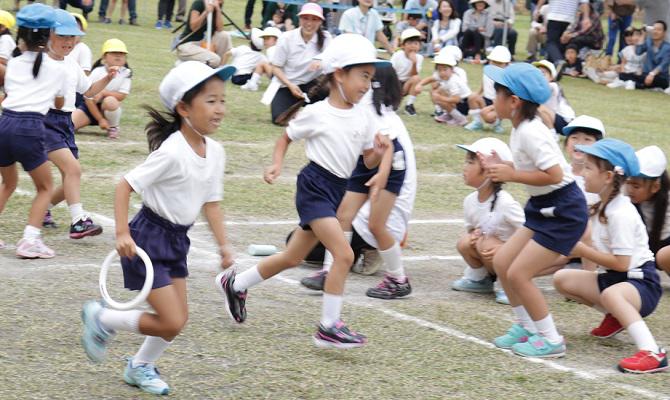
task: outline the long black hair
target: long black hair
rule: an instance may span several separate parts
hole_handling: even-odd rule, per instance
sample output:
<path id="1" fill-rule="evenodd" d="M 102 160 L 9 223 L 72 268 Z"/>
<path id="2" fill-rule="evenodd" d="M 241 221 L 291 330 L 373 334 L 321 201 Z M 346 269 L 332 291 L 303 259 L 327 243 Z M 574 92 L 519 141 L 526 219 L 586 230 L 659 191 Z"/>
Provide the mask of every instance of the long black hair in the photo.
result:
<path id="1" fill-rule="evenodd" d="M 383 66 L 376 68 L 372 86 L 373 90 L 372 97 L 373 105 L 378 115 L 382 116 L 382 106 L 391 107 L 395 110 L 397 110 L 402 100 L 402 88 L 394 68 L 391 66 Z"/>
<path id="2" fill-rule="evenodd" d="M 17 33 L 17 44 L 21 41 L 24 43 L 27 51 L 33 51 L 38 52 L 34 62 L 32 72 L 34 78 L 37 78 L 40 70 L 43 59 L 43 53 L 46 49 L 50 34 L 51 28 L 39 28 L 39 29 L 23 27 L 19 26 Z M 13 57 L 17 57 L 21 55 L 21 51 L 18 45 L 17 45 L 12 54 Z"/>
<path id="3" fill-rule="evenodd" d="M 651 185 L 657 179 L 659 180 L 660 188 L 650 199 L 653 205 L 653 217 L 652 221 L 644 221 L 647 225 L 651 224 L 649 231 L 649 244 L 650 248 L 654 254 L 660 249 L 663 239 L 661 235 L 666 222 L 666 216 L 669 200 L 670 180 L 666 171 L 664 171 L 660 177 L 651 179 L 644 178 L 643 180 L 647 185 Z M 635 206 L 644 220 L 644 216 L 642 212 L 639 203 Z"/>

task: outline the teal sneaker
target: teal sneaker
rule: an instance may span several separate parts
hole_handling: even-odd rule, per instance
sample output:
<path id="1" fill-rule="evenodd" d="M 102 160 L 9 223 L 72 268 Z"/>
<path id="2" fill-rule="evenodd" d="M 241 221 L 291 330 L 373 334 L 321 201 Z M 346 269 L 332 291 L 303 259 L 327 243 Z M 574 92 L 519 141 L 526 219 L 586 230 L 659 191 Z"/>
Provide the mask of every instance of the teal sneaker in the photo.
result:
<path id="1" fill-rule="evenodd" d="M 469 131 L 481 131 L 483 128 L 484 127 L 482 122 L 480 121 L 474 120 L 468 124 L 464 126 L 464 130 L 465 129 Z"/>
<path id="2" fill-rule="evenodd" d="M 452 289 L 458 291 L 477 293 L 486 293 L 486 294 L 494 292 L 494 283 L 490 276 L 487 277 L 479 281 L 475 281 L 464 277 L 457 280 L 452 283 Z"/>
<path id="3" fill-rule="evenodd" d="M 160 378 L 160 374 L 153 364 L 140 364 L 136 366 L 132 366 L 132 357 L 128 358 L 128 363 L 124 371 L 124 380 L 127 384 L 138 387 L 142 390 L 152 394 L 163 395 L 167 395 L 169 392 L 169 387 L 166 382 Z"/>
<path id="4" fill-rule="evenodd" d="M 513 324 L 506 334 L 502 336 L 495 338 L 493 342 L 496 347 L 503 349 L 511 349 L 513 345 L 526 342 L 533 334 L 524 328 L 519 324 Z"/>
<path id="5" fill-rule="evenodd" d="M 524 343 L 518 343 L 513 345 L 512 348 L 513 353 L 524 357 L 545 358 L 555 358 L 564 357 L 566 350 L 566 348 L 564 340 L 557 344 L 552 344 L 544 337 L 537 335 L 533 335 Z"/>
<path id="6" fill-rule="evenodd" d="M 495 293 L 495 301 L 500 304 L 509 305 L 510 305 L 510 302 L 504 290 L 496 290 Z"/>
<path id="7" fill-rule="evenodd" d="M 96 363 L 101 363 L 105 359 L 107 347 L 114 335 L 114 331 L 106 331 L 100 322 L 99 315 L 103 308 L 99 302 L 91 300 L 85 303 L 81 312 L 81 317 L 84 327 L 83 334 L 81 340 L 82 345 L 89 359 Z"/>
<path id="8" fill-rule="evenodd" d="M 503 127 L 501 122 L 499 122 L 495 124 L 493 128 L 494 133 L 499 134 L 503 134 L 505 133 L 505 129 Z"/>

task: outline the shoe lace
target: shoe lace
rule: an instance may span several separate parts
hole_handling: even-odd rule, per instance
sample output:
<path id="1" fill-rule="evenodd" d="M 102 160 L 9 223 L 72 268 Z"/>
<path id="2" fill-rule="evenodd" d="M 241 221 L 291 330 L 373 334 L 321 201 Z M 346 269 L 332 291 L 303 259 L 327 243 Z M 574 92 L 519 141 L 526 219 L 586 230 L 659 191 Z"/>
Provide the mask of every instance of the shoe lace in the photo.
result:
<path id="1" fill-rule="evenodd" d="M 143 377 L 150 380 L 159 378 L 160 375 L 156 367 L 152 364 L 139 364 L 138 367 Z"/>

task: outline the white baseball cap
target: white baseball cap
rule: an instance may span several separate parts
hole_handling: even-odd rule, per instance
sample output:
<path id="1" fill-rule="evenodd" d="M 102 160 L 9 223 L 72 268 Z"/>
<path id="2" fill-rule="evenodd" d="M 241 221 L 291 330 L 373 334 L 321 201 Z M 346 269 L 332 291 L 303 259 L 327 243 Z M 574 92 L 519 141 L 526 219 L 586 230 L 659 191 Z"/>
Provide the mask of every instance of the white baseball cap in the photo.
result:
<path id="1" fill-rule="evenodd" d="M 262 36 L 263 31 L 258 28 L 252 28 L 250 38 L 251 42 L 256 48 L 261 50 L 264 48 Z"/>
<path id="2" fill-rule="evenodd" d="M 493 154 L 493 152 L 497 153 L 501 160 L 506 161 L 513 161 L 512 153 L 508 145 L 500 139 L 489 137 L 487 138 L 483 138 L 476 141 L 470 145 L 458 144 L 456 146 L 469 152 L 474 153 L 481 153 L 486 156 Z"/>
<path id="3" fill-rule="evenodd" d="M 274 37 L 279 38 L 282 34 L 281 30 L 275 27 L 269 26 L 271 27 L 266 27 L 259 36 L 260 37 L 262 38 L 267 37 Z"/>
<path id="4" fill-rule="evenodd" d="M 334 72 L 337 69 L 360 64 L 375 64 L 375 66 L 379 66 L 390 63 L 385 60 L 377 59 L 377 50 L 369 40 L 360 34 L 346 33 L 338 36 L 331 41 L 329 46 L 319 55 L 315 59 L 322 61 L 322 71 L 326 74 Z"/>
<path id="5" fill-rule="evenodd" d="M 604 125 L 600 119 L 586 115 L 580 115 L 571 121 L 568 125 L 564 127 L 561 133 L 565 136 L 569 136 L 575 130 L 579 130 L 579 128 L 583 128 L 599 132 L 604 138 L 606 135 L 606 133 Z"/>
<path id="6" fill-rule="evenodd" d="M 420 38 L 421 36 L 421 32 L 415 28 L 408 28 L 404 30 L 403 30 L 401 34 L 401 44 L 405 42 L 407 40 L 411 38 L 417 37 Z"/>
<path id="7" fill-rule="evenodd" d="M 638 176 L 649 178 L 656 178 L 661 176 L 666 171 L 667 165 L 667 160 L 663 151 L 657 145 L 653 145 L 642 148 L 635 153 L 638 159 L 640 170 L 640 175 Z"/>
<path id="8" fill-rule="evenodd" d="M 532 65 L 539 68 L 542 67 L 546 69 L 550 72 L 551 77 L 554 79 L 557 77 L 557 71 L 554 65 L 554 64 L 547 60 L 540 60 L 542 61 L 533 62 Z"/>
<path id="9" fill-rule="evenodd" d="M 510 63 L 512 57 L 510 52 L 508 48 L 504 46 L 495 46 L 491 51 L 487 57 L 488 60 L 497 62 L 502 63 Z"/>
<path id="10" fill-rule="evenodd" d="M 445 54 L 439 53 L 438 55 L 434 57 L 433 62 L 435 64 L 441 65 L 445 65 L 453 67 L 457 65 L 457 62 L 453 55 L 449 54 Z"/>
<path id="11" fill-rule="evenodd" d="M 159 85 L 159 95 L 162 103 L 168 110 L 173 111 L 178 103 L 183 97 L 185 93 L 204 81 L 217 74 L 222 80 L 226 81 L 233 75 L 236 70 L 235 66 L 227 65 L 214 69 L 203 63 L 196 61 L 184 61 L 168 72 Z"/>
<path id="12" fill-rule="evenodd" d="M 462 60 L 463 56 L 462 50 L 457 46 L 453 45 L 448 45 L 450 46 L 446 46 L 440 50 L 439 55 L 446 54 L 451 55 L 455 58 L 458 63 Z"/>

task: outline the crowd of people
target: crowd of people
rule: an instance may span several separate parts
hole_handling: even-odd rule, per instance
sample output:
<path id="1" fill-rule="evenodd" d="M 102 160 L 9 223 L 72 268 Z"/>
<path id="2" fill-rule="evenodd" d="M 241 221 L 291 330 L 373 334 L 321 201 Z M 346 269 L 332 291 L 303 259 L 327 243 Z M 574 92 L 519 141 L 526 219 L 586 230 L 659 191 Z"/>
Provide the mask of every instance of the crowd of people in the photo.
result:
<path id="1" fill-rule="evenodd" d="M 515 323 L 492 343 L 523 357 L 554 358 L 566 355 L 566 340 L 559 332 L 542 293 L 532 281 L 535 277 L 553 274 L 554 287 L 564 296 L 602 312 L 605 317 L 590 335 L 606 339 L 626 329 L 639 351 L 617 363 L 621 372 L 650 373 L 668 369 L 667 357 L 643 319 L 655 310 L 662 294 L 658 270 L 670 272 L 669 184 L 666 155 L 657 145 L 635 150 L 627 143 L 607 136 L 605 124 L 594 116 L 580 115 L 571 107 L 557 81 L 563 73 L 574 76 L 594 74 L 577 61 L 597 25 L 592 4 L 553 0 L 548 7 L 539 0 L 535 9 L 545 20 L 546 41 L 537 36 L 534 56 L 546 51 L 548 59 L 514 63 L 514 17 L 505 0 L 473 0 L 460 21 L 457 5 L 447 0 L 408 0 L 407 10 L 438 9 L 435 20 L 425 12 L 404 16 L 402 32 L 389 38 L 371 0 L 362 0 L 342 14 L 337 28 L 324 26 L 337 17 L 312 1 L 291 10 L 286 3 L 275 3 L 263 29 L 251 29 L 249 43 L 235 47 L 223 26 L 220 1 L 194 0 L 185 19 L 185 28 L 174 48 L 178 63 L 163 79 L 157 91 L 165 111 L 148 108 L 147 138 L 151 152 L 145 161 L 122 177 L 115 190 L 116 249 L 121 257 L 126 289 L 141 290 L 147 273 L 136 253 L 140 246 L 153 261 L 154 280 L 147 300 L 153 311 L 113 309 L 97 301 L 87 301 L 82 311 L 84 351 L 93 362 L 102 362 L 116 332 L 125 331 L 146 336 L 143 344 L 126 366 L 123 380 L 153 394 L 166 394 L 171 391 L 154 366 L 181 331 L 189 318 L 186 292 L 188 231 L 202 211 L 221 255 L 221 269 L 215 280 L 233 322 L 244 323 L 249 289 L 305 260 L 320 262 L 324 268 L 300 281 L 307 288 L 323 291 L 321 320 L 312 340 L 317 346 L 344 349 L 364 346 L 368 339 L 342 322 L 345 283 L 348 271 L 375 272 L 371 259 L 378 258 L 386 276 L 365 295 L 386 300 L 407 297 L 413 290 L 401 259 L 416 192 L 416 164 L 411 137 L 397 111 L 415 116 L 415 100 L 426 88 L 434 105 L 434 121 L 477 131 L 490 124 L 496 133 L 504 133 L 503 119 L 512 122 L 509 144 L 493 136 L 457 146 L 464 151 L 463 180 L 475 190 L 463 200 L 465 232 L 455 245 L 467 265 L 462 278 L 451 283 L 454 290 L 494 294 L 497 302 L 510 305 Z M 101 234 L 103 228 L 91 221 L 80 200 L 81 171 L 75 133 L 81 127 L 98 124 L 112 140 L 119 137 L 123 102 L 132 88 L 127 45 L 115 37 L 104 42 L 96 63 L 82 39 L 88 26 L 86 17 L 36 3 L 22 7 L 16 15 L 0 10 L 0 73 L 5 93 L 0 120 L 0 213 L 17 187 L 19 162 L 33 181 L 37 192 L 15 255 L 25 259 L 52 258 L 57 254 L 41 240 L 41 228 L 54 226 L 51 208 L 65 199 L 71 215 L 70 237 L 74 240 Z M 300 221 L 283 252 L 270 256 L 244 272 L 235 270 L 221 210 L 225 157 L 222 145 L 208 137 L 219 129 L 224 117 L 224 84 L 228 81 L 244 90 L 258 91 L 265 76 L 269 81 L 261 102 L 270 106 L 272 122 L 287 127 L 277 140 L 263 180 L 271 185 L 280 176 L 286 151 L 293 141 L 304 140 L 307 164 L 297 176 L 296 209 Z M 650 30 L 622 29 L 621 67 L 594 72 L 611 87 L 667 87 L 670 52 L 665 22 L 659 19 Z M 467 58 L 485 65 L 480 90 L 471 91 L 462 62 Z M 530 197 L 523 208 L 502 186 L 510 181 L 524 185 Z M 129 197 L 134 191 L 142 197 L 143 208 L 128 222 Z M 62 185 L 54 189 L 49 161 L 61 171 Z M 378 59 L 377 41 L 391 54 L 390 60 Z M 164 4 L 158 21 L 163 28 L 169 14 Z M 435 66 L 428 76 L 422 76 L 424 61 Z M 212 37 L 207 37 L 207 19 L 212 20 Z M 564 20 L 571 9 L 573 21 Z"/>

